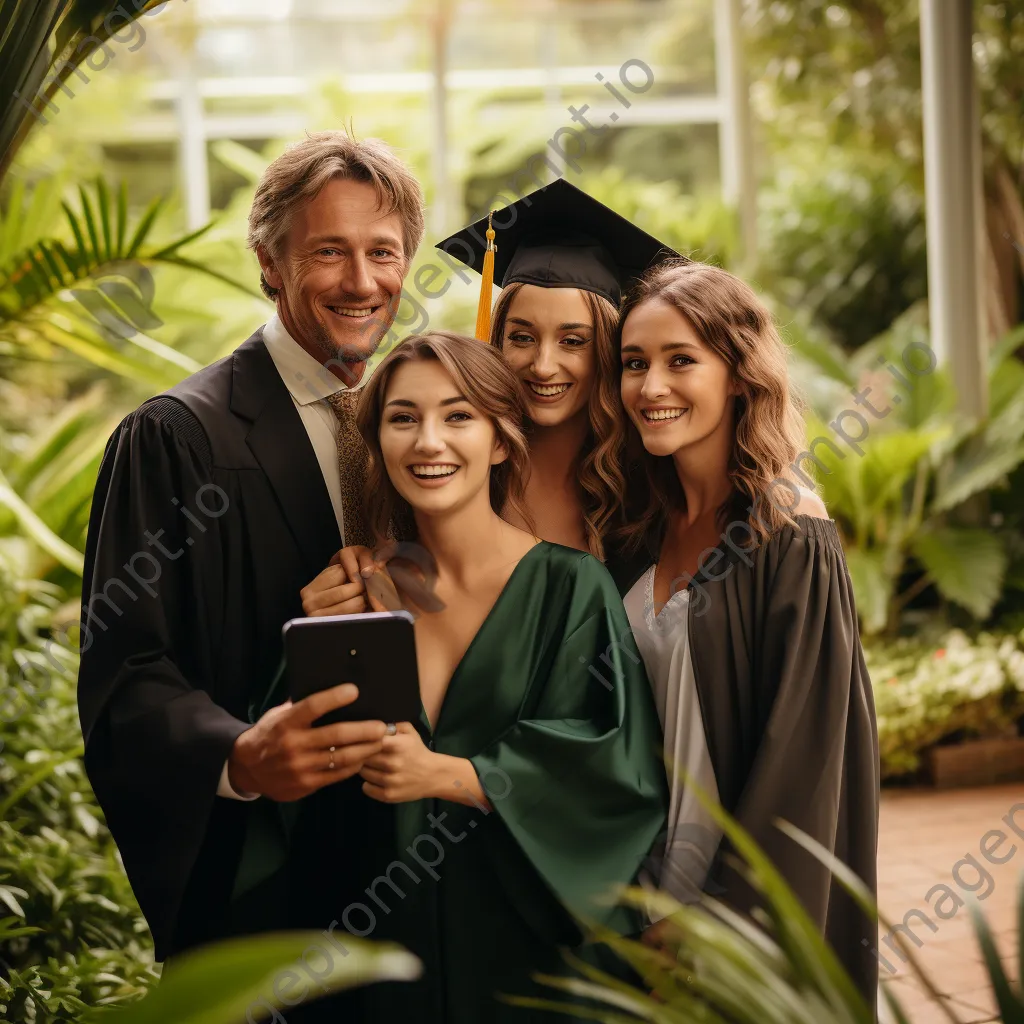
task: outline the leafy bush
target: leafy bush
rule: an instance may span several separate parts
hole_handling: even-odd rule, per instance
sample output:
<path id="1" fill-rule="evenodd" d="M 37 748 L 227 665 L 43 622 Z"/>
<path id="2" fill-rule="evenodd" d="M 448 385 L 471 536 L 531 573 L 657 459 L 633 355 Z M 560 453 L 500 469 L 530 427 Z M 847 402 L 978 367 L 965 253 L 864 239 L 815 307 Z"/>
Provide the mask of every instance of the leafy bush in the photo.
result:
<path id="1" fill-rule="evenodd" d="M 926 294 L 926 266 L 923 197 L 911 175 L 888 154 L 881 156 L 813 145 L 789 148 L 771 187 L 762 191 L 762 259 L 757 279 L 785 304 L 808 313 L 847 349 L 854 349 L 888 328 L 898 316 Z"/>
<path id="2" fill-rule="evenodd" d="M 66 1024 L 79 1020 L 84 1009 L 138 998 L 157 979 L 149 934 L 84 771 L 75 692 L 77 653 L 48 639 L 59 592 L 43 583 L 16 581 L 7 566 L 0 561 L 0 1019 L 13 1024 Z"/>
<path id="3" fill-rule="evenodd" d="M 871 643 L 864 650 L 873 685 L 878 723 L 882 778 L 917 771 L 923 752 L 940 741 L 956 734 L 977 737 L 1016 735 L 1016 721 L 1024 714 L 1024 632 L 1001 635 L 983 632 L 973 639 L 961 630 L 951 630 L 934 646 L 915 638 L 903 638 L 885 643 Z"/>
<path id="4" fill-rule="evenodd" d="M 858 383 L 857 394 L 868 397 L 877 414 L 860 412 L 852 389 L 839 408 L 817 409 L 808 418 L 808 447 L 816 461 L 802 459 L 802 469 L 817 478 L 822 496 L 842 534 L 863 632 L 869 635 L 885 629 L 895 635 L 910 601 L 930 590 L 930 600 L 948 602 L 980 622 L 987 620 L 1017 577 L 1012 561 L 1016 535 L 1011 529 L 998 531 L 970 516 L 976 525 L 963 525 L 960 514 L 989 491 L 1006 487 L 1010 476 L 1024 461 L 1024 365 L 1012 355 L 1024 336 L 1020 328 L 1008 334 L 992 352 L 989 361 L 990 407 L 988 417 L 975 423 L 955 413 L 955 388 L 947 366 L 936 367 L 921 308 L 915 308 L 902 317 L 889 332 L 862 348 L 840 371 Z M 897 384 L 881 364 L 899 368 L 910 385 Z M 931 357 L 932 369 L 923 365 Z"/>

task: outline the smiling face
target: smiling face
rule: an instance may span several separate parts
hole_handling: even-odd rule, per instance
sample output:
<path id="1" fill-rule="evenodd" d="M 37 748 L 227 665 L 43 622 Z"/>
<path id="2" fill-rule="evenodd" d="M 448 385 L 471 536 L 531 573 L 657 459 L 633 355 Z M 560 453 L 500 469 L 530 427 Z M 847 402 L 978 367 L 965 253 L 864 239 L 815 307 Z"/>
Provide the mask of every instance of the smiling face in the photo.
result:
<path id="1" fill-rule="evenodd" d="M 291 336 L 317 359 L 328 364 L 344 383 L 354 383 L 394 320 L 408 263 L 403 247 L 402 219 L 397 212 L 383 214 L 373 185 L 348 179 L 332 179 L 313 200 L 295 209 L 276 258 L 261 250 L 257 251 L 267 284 L 278 291 L 276 299 L 280 319 Z"/>
<path id="2" fill-rule="evenodd" d="M 628 315 L 622 329 L 621 359 L 622 363 L 621 392 L 623 405 L 639 433 L 646 450 L 655 455 L 664 456 L 704 449 L 729 452 L 732 443 L 734 402 L 738 391 L 727 362 L 702 340 L 684 315 L 668 303 L 656 299 L 640 303 Z"/>
<path id="3" fill-rule="evenodd" d="M 440 362 L 432 359 L 406 361 L 394 371 L 385 392 L 379 437 L 384 466 L 394 487 L 415 511 L 429 515 L 449 514 L 479 502 L 490 509 L 489 487 L 491 467 L 505 460 L 506 454 L 491 420 L 466 400 Z"/>
<path id="4" fill-rule="evenodd" d="M 502 351 L 508 363 L 524 383 L 528 417 L 539 427 L 553 427 L 580 416 L 585 416 L 597 375 L 597 365 L 593 316 L 582 291 L 574 288 L 547 288 L 524 283 L 512 301 L 505 320 L 502 342 Z"/>

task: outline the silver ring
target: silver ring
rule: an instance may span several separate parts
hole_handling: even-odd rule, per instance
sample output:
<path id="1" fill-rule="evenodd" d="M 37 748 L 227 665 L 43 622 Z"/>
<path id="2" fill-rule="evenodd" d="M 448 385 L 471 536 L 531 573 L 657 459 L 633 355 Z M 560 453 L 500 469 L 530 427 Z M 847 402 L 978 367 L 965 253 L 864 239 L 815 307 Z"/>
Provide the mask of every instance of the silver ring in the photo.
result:
<path id="1" fill-rule="evenodd" d="M 334 758 L 334 753 L 337 748 L 333 745 L 329 747 L 329 755 L 330 753 L 329 761 L 328 770 L 334 770 L 336 766 Z"/>
<path id="2" fill-rule="evenodd" d="M 387 723 L 386 732 L 387 735 L 392 736 L 396 735 L 397 731 L 397 725 L 394 723 Z"/>

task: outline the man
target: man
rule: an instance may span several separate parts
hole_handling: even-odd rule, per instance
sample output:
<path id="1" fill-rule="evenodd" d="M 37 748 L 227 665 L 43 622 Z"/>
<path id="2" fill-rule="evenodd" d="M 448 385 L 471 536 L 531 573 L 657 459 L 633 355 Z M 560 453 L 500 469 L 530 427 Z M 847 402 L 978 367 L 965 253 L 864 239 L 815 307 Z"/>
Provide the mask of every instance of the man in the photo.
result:
<path id="1" fill-rule="evenodd" d="M 249 707 L 258 706 L 281 662 L 283 622 L 302 613 L 300 592 L 343 544 L 366 539 L 358 504 L 366 457 L 354 427 L 354 400 L 368 360 L 394 320 L 405 275 L 423 234 L 423 193 L 409 170 L 381 143 L 327 131 L 309 137 L 271 163 L 257 188 L 249 220 L 249 241 L 260 261 L 262 289 L 276 303 L 276 315 L 230 355 L 142 405 L 122 422 L 107 445 L 95 493 L 86 550 L 79 699 L 88 772 L 155 940 L 157 959 L 220 936 L 267 927 L 330 925 L 329 904 L 316 906 L 316 879 L 299 899 L 295 881 L 314 864 L 307 860 L 245 903 L 232 899 L 254 800 L 305 801 L 295 835 L 308 844 L 332 842 L 330 873 L 343 900 L 345 879 L 362 880 L 357 838 L 370 821 L 357 774 L 364 760 L 379 750 L 386 727 L 381 721 L 312 727 L 321 714 L 356 699 L 351 684 L 270 710 L 252 727 Z M 358 581 L 337 596 L 356 598 L 363 588 Z"/>

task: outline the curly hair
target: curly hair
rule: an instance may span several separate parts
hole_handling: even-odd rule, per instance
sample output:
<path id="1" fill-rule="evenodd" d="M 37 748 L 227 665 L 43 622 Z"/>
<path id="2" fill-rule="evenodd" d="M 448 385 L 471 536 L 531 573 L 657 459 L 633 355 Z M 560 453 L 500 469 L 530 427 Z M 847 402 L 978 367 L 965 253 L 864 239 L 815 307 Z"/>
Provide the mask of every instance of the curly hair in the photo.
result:
<path id="1" fill-rule="evenodd" d="M 406 338 L 381 362 L 364 388 L 356 414 L 356 423 L 370 453 L 364 499 L 366 519 L 378 543 L 384 543 L 391 523 L 400 523 L 405 531 L 415 530 L 412 509 L 391 482 L 384 464 L 379 433 L 388 386 L 398 367 L 408 362 L 435 360 L 448 372 L 460 393 L 493 424 L 499 441 L 507 452 L 507 458 L 490 469 L 490 500 L 492 508 L 500 515 L 506 507 L 517 513 L 532 531 L 532 521 L 525 504 L 524 493 L 530 465 L 528 446 L 523 426 L 525 416 L 522 392 L 518 379 L 498 352 L 475 339 L 441 330 Z M 400 536 L 402 540 L 415 539 L 411 536 Z"/>
<path id="2" fill-rule="evenodd" d="M 615 306 L 605 298 L 581 289 L 594 325 L 596 381 L 589 400 L 589 432 L 579 456 L 578 473 L 582 494 L 585 531 L 589 552 L 599 559 L 604 559 L 604 540 L 612 530 L 621 525 L 626 489 L 622 464 L 626 433 L 625 419 L 618 391 L 619 362 L 614 340 L 618 314 Z M 510 307 L 523 285 L 515 282 L 502 290 L 492 316 L 491 345 L 499 350 L 503 348 L 505 326 Z"/>
<path id="3" fill-rule="evenodd" d="M 734 439 L 727 470 L 734 491 L 718 511 L 719 524 L 742 521 L 750 528 L 750 544 L 760 543 L 783 525 L 794 523 L 790 513 L 800 499 L 791 468 L 803 442 L 803 427 L 799 407 L 790 387 L 785 347 L 770 311 L 744 281 L 723 269 L 703 263 L 671 261 L 647 273 L 633 289 L 621 308 L 615 338 L 615 351 L 621 374 L 622 330 L 631 312 L 642 304 L 657 301 L 671 305 L 685 317 L 702 341 L 726 362 L 741 393 L 736 397 Z M 685 497 L 671 457 L 651 455 L 642 448 L 636 428 L 631 423 L 627 447 L 645 471 L 630 480 L 630 522 L 615 533 L 626 552 L 645 544 L 652 551 L 658 551 L 671 510 L 685 509 Z M 777 501 L 772 490 L 781 483 L 797 498 L 790 506 Z"/>

